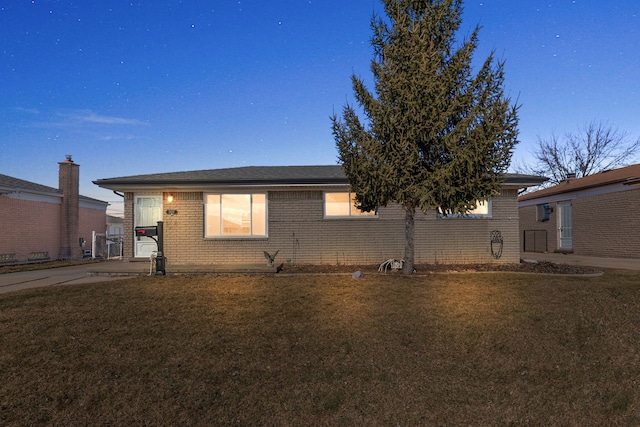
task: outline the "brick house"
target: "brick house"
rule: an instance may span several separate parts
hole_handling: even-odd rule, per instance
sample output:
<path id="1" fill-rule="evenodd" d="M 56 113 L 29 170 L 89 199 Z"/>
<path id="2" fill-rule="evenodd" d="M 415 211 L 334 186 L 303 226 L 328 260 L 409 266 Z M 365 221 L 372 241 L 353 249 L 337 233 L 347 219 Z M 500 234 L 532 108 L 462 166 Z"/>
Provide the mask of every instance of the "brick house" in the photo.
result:
<path id="1" fill-rule="evenodd" d="M 0 174 L 0 222 L 3 236 L 0 240 L 0 264 L 9 264 L 36 261 L 66 259 L 83 259 L 83 249 L 91 249 L 92 231 L 104 233 L 106 221 L 106 210 L 109 203 L 79 195 L 79 166 L 68 156 L 67 160 L 59 163 L 59 188 L 54 188 Z"/>
<path id="2" fill-rule="evenodd" d="M 628 258 L 640 258 L 640 164 L 603 172 L 578 179 L 572 178 L 554 186 L 521 196 L 518 201 L 520 224 L 520 230 L 524 252 L 565 252 L 585 256 Z"/>
<path id="3" fill-rule="evenodd" d="M 404 211 L 399 204 L 381 208 L 375 213 L 362 213 L 353 206 L 353 195 L 340 165 L 320 166 L 245 167 L 185 172 L 164 173 L 95 180 L 97 186 L 124 193 L 125 260 L 147 259 L 156 246 L 154 241 L 146 237 L 134 237 L 134 227 L 152 225 L 162 220 L 164 232 L 164 254 L 169 264 L 241 264 L 265 262 L 263 251 L 270 253 L 279 252 L 276 262 L 304 264 L 345 264 L 378 263 L 391 258 L 401 259 L 404 252 Z M 508 173 L 501 192 L 465 217 L 440 217 L 434 212 L 416 214 L 415 235 L 415 263 L 519 262 L 519 233 L 517 211 L 517 189 L 541 183 L 541 178 Z"/>

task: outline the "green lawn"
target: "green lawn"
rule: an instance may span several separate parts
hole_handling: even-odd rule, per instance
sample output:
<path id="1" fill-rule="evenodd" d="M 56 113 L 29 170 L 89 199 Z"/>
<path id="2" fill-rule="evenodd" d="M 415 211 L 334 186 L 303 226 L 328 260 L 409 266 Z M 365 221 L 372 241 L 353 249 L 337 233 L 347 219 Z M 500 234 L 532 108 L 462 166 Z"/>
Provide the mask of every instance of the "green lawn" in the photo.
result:
<path id="1" fill-rule="evenodd" d="M 146 277 L 89 285 L 63 286 L 0 295 L 0 425 L 32 425 L 203 425 L 297 426 L 306 425 L 406 426 L 427 425 L 556 425 L 565 426 L 640 425 L 640 272 L 608 271 L 601 277 L 568 277 L 503 273 L 443 274 L 415 277 L 369 275 L 359 280 L 347 275 Z"/>

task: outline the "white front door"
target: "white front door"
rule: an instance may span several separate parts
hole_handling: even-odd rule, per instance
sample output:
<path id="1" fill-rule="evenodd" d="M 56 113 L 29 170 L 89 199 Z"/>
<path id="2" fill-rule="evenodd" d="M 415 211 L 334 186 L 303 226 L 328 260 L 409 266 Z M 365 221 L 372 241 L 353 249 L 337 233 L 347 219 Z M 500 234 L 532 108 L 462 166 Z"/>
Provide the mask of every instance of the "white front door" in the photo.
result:
<path id="1" fill-rule="evenodd" d="M 135 205 L 134 222 L 134 226 L 156 226 L 158 221 L 162 221 L 162 195 L 145 195 L 143 196 L 136 196 L 134 201 Z M 148 237 L 135 237 L 134 233 L 134 257 L 149 257 L 153 251 L 157 251 L 157 246 L 155 241 Z"/>
<path id="2" fill-rule="evenodd" d="M 572 243 L 572 207 L 571 202 L 559 202 L 557 206 L 558 208 L 558 248 L 561 250 L 571 250 L 573 246 Z"/>

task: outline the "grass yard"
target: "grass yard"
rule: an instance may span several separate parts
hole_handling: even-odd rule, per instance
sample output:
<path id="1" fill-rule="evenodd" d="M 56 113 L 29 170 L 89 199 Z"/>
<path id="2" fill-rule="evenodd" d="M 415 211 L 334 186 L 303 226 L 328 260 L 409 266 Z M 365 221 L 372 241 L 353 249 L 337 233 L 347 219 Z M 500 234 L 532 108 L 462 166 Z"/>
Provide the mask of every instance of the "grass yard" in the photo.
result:
<path id="1" fill-rule="evenodd" d="M 436 426 L 457 425 L 640 426 L 640 272 L 607 271 L 602 277 L 568 277 L 503 273 L 447 274 L 413 277 L 368 275 L 363 279 L 352 279 L 350 275 L 233 276 L 207 277 L 147 277 L 91 285 L 61 286 L 0 295 L 0 425 L 115 426 L 158 425 L 329 426 Z"/>

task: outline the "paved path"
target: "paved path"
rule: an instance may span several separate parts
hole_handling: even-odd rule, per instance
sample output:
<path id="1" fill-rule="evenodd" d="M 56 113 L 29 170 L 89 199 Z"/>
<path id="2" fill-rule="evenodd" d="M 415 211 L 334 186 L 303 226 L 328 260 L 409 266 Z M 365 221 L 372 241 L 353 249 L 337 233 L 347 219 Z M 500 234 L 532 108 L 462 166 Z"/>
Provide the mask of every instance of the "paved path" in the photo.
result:
<path id="1" fill-rule="evenodd" d="M 88 275 L 88 268 L 91 264 L 63 267 L 14 273 L 4 274 L 0 274 L 0 294 L 19 290 L 46 286 L 70 284 L 76 284 L 102 282 L 120 279 L 123 277 L 114 277 L 92 276 Z"/>
<path id="2" fill-rule="evenodd" d="M 151 265 L 149 261 L 141 262 L 128 262 L 117 260 L 103 262 L 89 263 L 80 265 L 22 272 L 5 274 L 0 274 L 0 294 L 24 289 L 56 285 L 92 283 L 118 280 L 129 277 L 152 275 Z M 200 273 L 276 273 L 276 267 L 268 267 L 264 264 L 256 265 L 223 265 L 219 266 L 205 265 L 193 265 L 171 266 L 168 274 L 175 273 L 179 274 Z"/>

